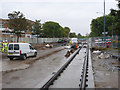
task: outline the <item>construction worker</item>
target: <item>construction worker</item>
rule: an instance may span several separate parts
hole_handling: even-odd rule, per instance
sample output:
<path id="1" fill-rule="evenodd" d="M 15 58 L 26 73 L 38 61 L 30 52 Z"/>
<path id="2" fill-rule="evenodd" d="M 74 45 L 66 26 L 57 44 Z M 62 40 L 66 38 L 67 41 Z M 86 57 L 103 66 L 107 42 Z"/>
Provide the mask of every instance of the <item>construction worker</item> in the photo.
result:
<path id="1" fill-rule="evenodd" d="M 77 43 L 75 43 L 75 49 L 77 49 Z"/>
<path id="2" fill-rule="evenodd" d="M 0 52 L 2 52 L 2 41 L 0 41 Z"/>
<path id="3" fill-rule="evenodd" d="M 71 39 L 69 42 L 70 46 L 71 44 Z"/>
<path id="4" fill-rule="evenodd" d="M 7 52 L 8 45 L 8 41 L 6 39 L 5 44 L 5 52 Z"/>
<path id="5" fill-rule="evenodd" d="M 2 48 L 2 52 L 5 52 L 5 41 L 3 40 Z"/>

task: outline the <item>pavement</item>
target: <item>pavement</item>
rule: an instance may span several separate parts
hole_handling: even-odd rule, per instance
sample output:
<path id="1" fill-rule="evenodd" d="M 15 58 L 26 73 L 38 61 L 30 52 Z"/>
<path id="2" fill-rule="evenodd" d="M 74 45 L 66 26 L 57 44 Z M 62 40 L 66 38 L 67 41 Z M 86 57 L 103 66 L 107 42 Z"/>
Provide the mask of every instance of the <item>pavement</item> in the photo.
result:
<path id="1" fill-rule="evenodd" d="M 37 57 L 32 57 L 28 58 L 25 60 L 21 60 L 17 59 L 13 60 L 10 60 L 6 57 L 2 58 L 2 53 L 0 53 L 1 58 L 0 61 L 0 73 L 1 71 L 4 72 L 9 72 L 14 71 L 21 70 L 29 68 L 31 64 L 35 62 L 37 60 L 42 59 L 40 58 L 45 58 L 45 57 L 60 51 L 64 49 L 64 47 L 57 47 L 55 48 L 43 50 L 38 50 L 38 54 Z"/>

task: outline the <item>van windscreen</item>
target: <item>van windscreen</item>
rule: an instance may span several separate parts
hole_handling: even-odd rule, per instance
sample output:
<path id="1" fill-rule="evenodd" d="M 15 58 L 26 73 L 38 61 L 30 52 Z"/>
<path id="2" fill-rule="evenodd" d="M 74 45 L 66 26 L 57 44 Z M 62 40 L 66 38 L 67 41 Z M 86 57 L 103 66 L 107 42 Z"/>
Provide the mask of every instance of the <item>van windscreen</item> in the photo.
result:
<path id="1" fill-rule="evenodd" d="M 9 46 L 9 50 L 13 50 L 13 44 L 10 44 Z"/>
<path id="2" fill-rule="evenodd" d="M 18 44 L 14 44 L 14 50 L 19 50 L 19 45 Z"/>

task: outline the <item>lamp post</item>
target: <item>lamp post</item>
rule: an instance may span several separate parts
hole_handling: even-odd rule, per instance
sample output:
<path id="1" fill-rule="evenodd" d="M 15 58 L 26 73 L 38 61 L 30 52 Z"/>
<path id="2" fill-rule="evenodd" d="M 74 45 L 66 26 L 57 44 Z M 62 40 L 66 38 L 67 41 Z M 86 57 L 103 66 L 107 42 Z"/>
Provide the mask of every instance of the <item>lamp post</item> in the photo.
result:
<path id="1" fill-rule="evenodd" d="M 104 1 L 104 40 L 105 46 L 106 48 L 106 44 L 105 33 L 105 0 Z"/>
<path id="2" fill-rule="evenodd" d="M 106 32 L 105 28 L 105 0 L 104 1 L 104 14 L 103 12 L 100 12 L 101 13 L 103 13 L 104 18 L 103 22 L 104 28 L 104 45 L 106 48 L 106 42 L 105 35 L 106 37 L 105 33 L 106 34 L 105 30 Z M 99 12 L 96 12 L 98 13 L 99 13 Z"/>
<path id="3" fill-rule="evenodd" d="M 111 48 L 113 48 L 113 22 L 112 24 L 112 36 L 111 45 L 112 43 Z"/>
<path id="4" fill-rule="evenodd" d="M 106 35 L 105 34 L 107 34 L 105 28 L 106 27 L 105 22 L 105 0 L 104 1 L 104 12 L 95 12 L 98 13 L 102 13 L 104 17 L 103 23 L 104 27 L 103 30 L 104 28 L 104 33 L 103 32 L 104 36 L 104 47 L 106 47 L 106 37 L 105 39 Z"/>

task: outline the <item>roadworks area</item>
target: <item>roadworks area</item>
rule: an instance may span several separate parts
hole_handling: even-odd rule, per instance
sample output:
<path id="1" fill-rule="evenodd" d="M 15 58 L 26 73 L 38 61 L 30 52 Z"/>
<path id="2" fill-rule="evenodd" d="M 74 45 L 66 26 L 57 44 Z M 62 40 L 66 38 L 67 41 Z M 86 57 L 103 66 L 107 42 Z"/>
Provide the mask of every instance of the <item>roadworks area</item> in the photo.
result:
<path id="1" fill-rule="evenodd" d="M 116 58 L 113 58 L 111 55 L 112 52 L 113 54 L 113 50 L 114 52 L 114 54 L 118 54 L 117 50 L 114 50 L 108 49 L 110 50 L 106 50 L 98 51 L 100 50 L 92 51 L 91 57 L 92 55 L 92 61 L 94 78 L 95 86 L 97 88 L 118 88 L 119 86 L 119 82 L 118 84 L 119 78 L 118 72 L 119 74 L 120 72 L 120 63 L 119 65 L 120 61 Z"/>
<path id="2" fill-rule="evenodd" d="M 32 57 L 28 58 L 25 60 L 21 60 L 17 58 L 16 58 L 13 60 L 9 60 L 7 57 L 7 53 L 0 53 L 0 59 L 1 57 L 0 62 L 1 65 L 0 66 L 0 72 L 1 70 L 3 74 L 9 72 L 20 70 L 23 70 L 28 68 L 36 61 L 46 57 L 47 55 L 47 57 L 64 49 L 64 47 L 47 48 L 46 49 L 45 44 L 33 44 L 32 46 L 36 49 L 38 53 L 37 57 Z"/>

